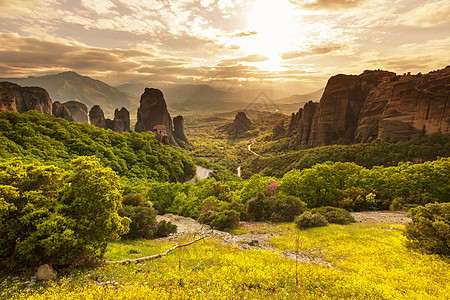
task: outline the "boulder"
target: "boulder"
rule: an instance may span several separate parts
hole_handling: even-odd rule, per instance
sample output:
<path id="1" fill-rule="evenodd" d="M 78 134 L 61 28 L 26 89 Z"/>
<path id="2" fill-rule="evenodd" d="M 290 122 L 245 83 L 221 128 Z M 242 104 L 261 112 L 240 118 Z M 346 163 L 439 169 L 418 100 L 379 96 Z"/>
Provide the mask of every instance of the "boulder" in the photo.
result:
<path id="1" fill-rule="evenodd" d="M 46 281 L 54 278 L 57 276 L 57 272 L 49 265 L 47 264 L 46 264 L 39 266 L 39 267 L 35 276 L 40 280 L 42 280 Z"/>
<path id="2" fill-rule="evenodd" d="M 126 108 L 122 107 L 120 110 L 116 109 L 115 108 L 113 124 L 111 129 L 116 132 L 129 132 L 131 131 L 130 126 L 130 114 L 128 110 Z"/>

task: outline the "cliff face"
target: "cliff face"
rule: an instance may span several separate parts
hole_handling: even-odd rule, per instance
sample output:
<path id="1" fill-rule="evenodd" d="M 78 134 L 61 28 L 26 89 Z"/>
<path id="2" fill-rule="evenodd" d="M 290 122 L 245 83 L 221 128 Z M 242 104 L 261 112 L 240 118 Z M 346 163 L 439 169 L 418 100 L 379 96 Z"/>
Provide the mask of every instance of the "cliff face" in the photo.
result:
<path id="1" fill-rule="evenodd" d="M 141 97 L 140 104 L 137 114 L 137 122 L 135 126 L 135 131 L 138 132 L 152 131 L 159 135 L 167 136 L 168 141 L 171 145 L 178 146 L 178 145 L 174 138 L 172 120 L 167 108 L 166 102 L 164 98 L 163 94 L 160 90 L 152 88 L 146 88 Z M 158 125 L 159 130 L 154 128 Z M 161 125 L 165 127 L 162 131 Z"/>
<path id="2" fill-rule="evenodd" d="M 174 132 L 174 136 L 179 139 L 183 141 L 188 144 L 190 144 L 185 134 L 184 127 L 184 120 L 182 116 L 178 116 L 174 118 L 173 117 Z"/>
<path id="3" fill-rule="evenodd" d="M 75 121 L 81 123 L 89 123 L 88 114 L 88 110 L 87 105 L 83 103 L 78 101 L 70 101 L 62 103 L 62 106 L 66 107 L 70 112 L 74 120 Z"/>
<path id="4" fill-rule="evenodd" d="M 379 85 L 370 92 L 362 108 L 355 137 L 363 142 L 369 142 L 377 138 L 384 138 L 407 139 L 420 132 L 430 134 L 439 131 L 445 133 L 450 132 L 450 117 L 449 92 L 448 87 L 450 84 L 450 67 L 438 71 L 423 75 L 412 75 L 400 76 L 392 79 Z"/>
<path id="5" fill-rule="evenodd" d="M 407 139 L 422 131 L 428 134 L 438 131 L 449 133 L 449 109 L 448 88 L 450 77 L 450 66 L 445 69 L 424 75 L 410 76 L 412 75 L 397 76 L 393 73 L 385 71 L 366 71 L 358 76 L 352 75 L 339 75 L 331 77 L 326 87 L 319 104 L 308 102 L 297 114 L 293 114 L 288 131 L 289 136 L 297 137 L 299 146 L 308 147 L 338 143 L 347 143 L 355 141 L 368 142 L 377 138 L 386 138 Z"/>
<path id="6" fill-rule="evenodd" d="M 47 114 L 52 114 L 52 104 L 51 100 L 47 91 L 41 88 L 37 87 L 22 87 L 16 84 L 8 82 L 0 82 L 0 111 L 14 111 L 20 113 L 27 112 L 25 111 L 35 110 Z"/>
<path id="7" fill-rule="evenodd" d="M 222 130 L 231 135 L 238 134 L 240 134 L 249 130 L 250 130 L 251 126 L 251 122 L 248 118 L 245 112 L 238 112 L 233 123 L 222 126 L 218 128 L 218 130 Z"/>
<path id="8" fill-rule="evenodd" d="M 52 104 L 52 114 L 56 116 L 64 119 L 70 121 L 74 121 L 74 119 L 72 115 L 69 110 L 58 101 L 57 101 Z"/>
<path id="9" fill-rule="evenodd" d="M 115 109 L 114 120 L 105 119 L 103 110 L 98 105 L 94 105 L 90 111 L 89 114 L 90 121 L 92 125 L 105 129 L 110 129 L 113 131 L 120 133 L 125 131 L 130 132 L 130 119 L 128 110 L 122 106 L 121 110 Z"/>

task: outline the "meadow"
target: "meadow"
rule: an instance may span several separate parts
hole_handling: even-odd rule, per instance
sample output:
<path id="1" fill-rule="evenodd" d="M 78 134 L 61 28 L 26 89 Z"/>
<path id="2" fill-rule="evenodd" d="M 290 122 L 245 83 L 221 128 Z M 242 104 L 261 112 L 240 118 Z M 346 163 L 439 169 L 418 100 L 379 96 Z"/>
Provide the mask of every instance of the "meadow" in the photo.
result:
<path id="1" fill-rule="evenodd" d="M 450 275 L 449 258 L 424 254 L 405 248 L 404 225 L 389 224 L 359 223 L 348 225 L 331 225 L 327 227 L 298 230 L 293 223 L 272 224 L 268 223 L 254 223 L 252 230 L 254 234 L 271 232 L 275 235 L 269 241 L 274 250 L 260 249 L 240 250 L 233 245 L 225 244 L 218 238 L 208 238 L 190 246 L 176 250 L 165 257 L 138 264 L 118 265 L 106 265 L 85 269 L 65 270 L 57 280 L 30 287 L 22 282 L 12 283 L 11 279 L 3 282 L 0 288 L 2 295 L 17 299 L 448 299 Z M 170 241 L 166 239 L 153 241 L 143 240 L 110 243 L 105 256 L 106 261 L 140 257 L 162 252 L 176 244 L 189 241 L 193 237 L 186 236 Z M 281 255 L 285 251 L 295 254 L 289 258 Z"/>

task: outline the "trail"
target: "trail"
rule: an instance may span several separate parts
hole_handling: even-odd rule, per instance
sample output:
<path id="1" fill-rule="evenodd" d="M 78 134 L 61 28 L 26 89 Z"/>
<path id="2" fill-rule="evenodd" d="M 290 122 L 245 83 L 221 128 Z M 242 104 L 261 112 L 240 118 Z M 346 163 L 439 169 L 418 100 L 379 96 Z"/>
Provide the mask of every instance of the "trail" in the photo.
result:
<path id="1" fill-rule="evenodd" d="M 248 151 L 250 152 L 256 156 L 260 157 L 258 156 L 261 156 L 255 152 L 252 150 L 251 151 L 251 146 L 255 143 L 252 143 L 248 145 Z"/>
<path id="2" fill-rule="evenodd" d="M 196 165 L 196 175 L 192 179 L 187 182 L 192 183 L 194 183 L 198 181 L 203 180 L 209 177 L 215 171 L 199 166 L 200 165 Z"/>

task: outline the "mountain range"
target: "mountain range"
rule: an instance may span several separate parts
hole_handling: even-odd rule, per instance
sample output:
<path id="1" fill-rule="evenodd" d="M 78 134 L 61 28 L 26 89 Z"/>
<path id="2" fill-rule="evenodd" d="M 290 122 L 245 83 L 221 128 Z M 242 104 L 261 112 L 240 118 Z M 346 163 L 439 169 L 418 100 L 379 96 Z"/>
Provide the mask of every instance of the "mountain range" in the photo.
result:
<path id="1" fill-rule="evenodd" d="M 84 103 L 90 108 L 96 105 L 100 105 L 106 116 L 113 116 L 115 108 L 126 107 L 133 117 L 139 105 L 139 100 L 146 87 L 151 87 L 143 84 L 132 84 L 128 83 L 115 87 L 109 85 L 101 81 L 70 71 L 55 74 L 36 77 L 32 76 L 24 78 L 0 78 L 0 81 L 9 81 L 24 86 L 32 86 L 41 87 L 47 90 L 52 100 L 63 102 L 76 100 Z M 183 84 L 161 87 L 169 109 L 172 113 L 188 113 L 203 112 L 216 113 L 233 111 L 237 109 L 241 110 L 247 107 L 261 91 L 259 90 L 244 89 L 222 90 L 206 85 Z M 281 98 L 273 100 L 282 111 L 290 113 L 297 110 L 308 101 L 319 101 L 324 90 L 321 89 L 313 93 L 302 95 L 295 95 L 285 98 Z M 254 102 L 251 108 L 264 111 L 269 109 L 262 103 Z M 271 97 L 275 94 L 271 91 L 263 91 Z"/>

